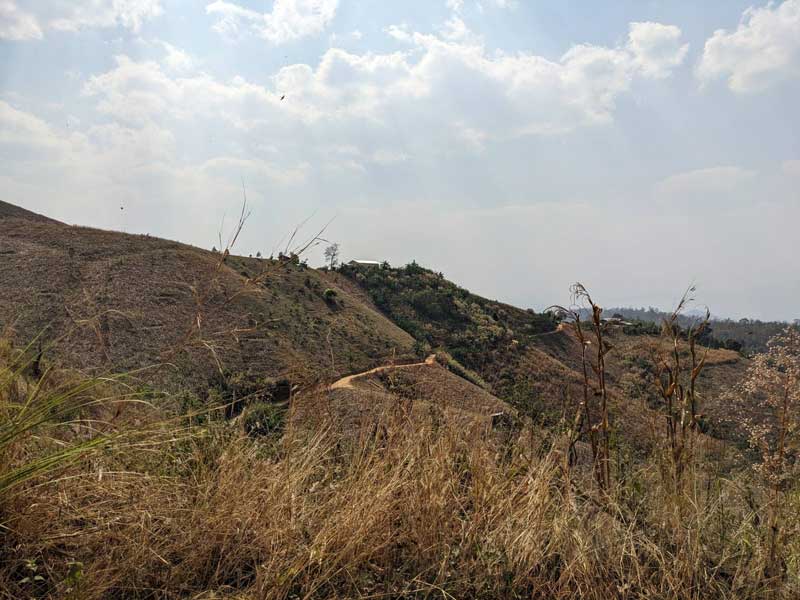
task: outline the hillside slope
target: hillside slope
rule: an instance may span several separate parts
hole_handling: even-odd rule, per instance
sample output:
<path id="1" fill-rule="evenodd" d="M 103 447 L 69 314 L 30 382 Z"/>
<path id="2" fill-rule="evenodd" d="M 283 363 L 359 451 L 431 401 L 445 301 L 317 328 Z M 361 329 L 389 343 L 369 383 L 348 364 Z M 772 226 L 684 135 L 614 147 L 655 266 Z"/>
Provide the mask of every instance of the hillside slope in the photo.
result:
<path id="1" fill-rule="evenodd" d="M 581 346 L 569 327 L 561 327 L 548 315 L 521 309 L 475 295 L 448 281 L 441 275 L 413 263 L 403 268 L 368 268 L 345 265 L 339 271 L 363 288 L 383 312 L 425 346 L 446 351 L 487 383 L 496 396 L 535 420 L 552 426 L 573 413 L 583 394 Z M 652 357 L 662 344 L 657 335 L 627 335 L 620 328 L 607 332 L 613 348 L 606 359 L 611 420 L 635 449 L 643 450 L 650 431 L 659 417 L 655 409 L 659 402 L 652 364 Z M 747 361 L 739 353 L 723 349 L 711 349 L 699 383 L 705 403 L 703 410 L 713 420 L 720 422 L 725 414 L 724 393 L 743 373 Z M 726 438 L 741 439 L 742 434 L 717 425 L 710 431 Z"/>
<path id="2" fill-rule="evenodd" d="M 387 419 L 398 418 L 404 421 L 424 421 L 432 417 L 442 423 L 458 424 L 459 428 L 488 430 L 492 428 L 492 416 L 502 414 L 513 420 L 517 413 L 512 407 L 478 386 L 452 373 L 437 362 L 436 357 L 432 355 L 422 362 L 387 365 L 342 378 L 318 393 L 300 395 L 295 399 L 292 416 L 300 424 L 313 425 L 318 421 L 337 424 L 336 430 L 358 433 L 371 428 Z"/>
<path id="3" fill-rule="evenodd" d="M 73 368 L 97 371 L 126 371 L 154 365 L 164 365 L 142 375 L 148 382 L 168 389 L 201 388 L 224 377 L 285 378 L 298 383 L 345 374 L 380 364 L 388 357 L 407 354 L 412 349 L 413 339 L 358 297 L 329 279 L 325 274 L 295 263 L 230 257 L 221 265 L 222 255 L 166 240 L 65 225 L 4 204 L 0 216 L 0 331 L 12 331 L 18 343 L 25 343 L 44 331 L 45 348 L 56 339 L 59 343 L 45 352 L 45 358 Z"/>
<path id="4" fill-rule="evenodd" d="M 400 269 L 344 267 L 335 272 L 316 270 L 291 260 L 274 261 L 221 255 L 172 241 L 65 225 L 8 205 L 0 205 L 0 327 L 22 344 L 43 332 L 44 358 L 48 362 L 92 372 L 127 372 L 156 365 L 139 376 L 150 386 L 171 391 L 192 390 L 204 398 L 212 388 L 236 397 L 275 384 L 313 384 L 397 362 L 418 360 L 433 350 L 443 350 L 454 358 L 441 361 L 449 369 L 421 370 L 446 386 L 420 380 L 414 386 L 416 398 L 448 396 L 444 389 L 460 390 L 458 374 L 476 384 L 463 393 L 481 389 L 497 408 L 507 403 L 536 421 L 548 426 L 571 414 L 583 393 L 580 343 L 551 317 L 480 297 L 415 264 Z M 634 336 L 614 332 L 608 374 L 612 418 L 635 447 L 657 415 L 650 357 L 658 340 L 650 335 Z M 725 415 L 720 391 L 735 382 L 747 362 L 733 351 L 712 350 L 701 382 L 709 416 Z M 356 395 L 365 407 L 376 399 L 363 391 Z M 397 390 L 383 390 L 381 398 L 397 397 Z"/>
<path id="5" fill-rule="evenodd" d="M 9 218 L 15 218 L 24 219 L 30 221 L 34 221 L 54 223 L 58 223 L 59 222 L 45 216 L 32 212 L 12 204 L 0 200 L 0 219 Z"/>

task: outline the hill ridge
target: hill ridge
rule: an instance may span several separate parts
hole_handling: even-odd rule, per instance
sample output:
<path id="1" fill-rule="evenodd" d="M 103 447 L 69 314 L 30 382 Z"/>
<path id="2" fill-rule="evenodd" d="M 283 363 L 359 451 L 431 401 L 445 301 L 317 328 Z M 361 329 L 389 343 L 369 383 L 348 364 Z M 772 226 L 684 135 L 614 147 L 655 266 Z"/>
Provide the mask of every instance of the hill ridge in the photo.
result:
<path id="1" fill-rule="evenodd" d="M 55 223 L 62 223 L 56 220 L 38 213 L 34 212 L 13 204 L 0 200 L 0 219 L 8 218 L 23 219 L 31 221 Z"/>

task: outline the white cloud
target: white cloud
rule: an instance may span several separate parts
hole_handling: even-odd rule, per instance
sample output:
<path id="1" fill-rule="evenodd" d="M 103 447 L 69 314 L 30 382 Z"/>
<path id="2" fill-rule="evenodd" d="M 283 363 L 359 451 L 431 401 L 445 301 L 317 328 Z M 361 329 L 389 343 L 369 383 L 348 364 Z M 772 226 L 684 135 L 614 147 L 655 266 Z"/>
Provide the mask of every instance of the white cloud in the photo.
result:
<path id="1" fill-rule="evenodd" d="M 681 44 L 681 31 L 678 27 L 649 22 L 635 22 L 630 24 L 628 47 L 634 56 L 634 61 L 646 75 L 657 78 L 665 78 L 670 74 L 671 70 L 683 63 L 689 49 L 689 44 Z"/>
<path id="2" fill-rule="evenodd" d="M 184 72 L 192 70 L 195 66 L 196 62 L 188 53 L 166 42 L 161 41 L 160 45 L 164 48 L 165 52 L 164 62 L 170 70 L 177 72 Z"/>
<path id="3" fill-rule="evenodd" d="M 400 24 L 394 24 L 384 28 L 384 32 L 391 37 L 398 41 L 405 42 L 410 42 L 413 40 L 413 36 L 408 25 L 404 23 Z"/>
<path id="4" fill-rule="evenodd" d="M 455 12 L 459 12 L 463 10 L 463 6 L 464 2 L 463 0 L 446 0 L 446 7 L 451 10 Z"/>
<path id="5" fill-rule="evenodd" d="M 730 89 L 738 94 L 761 91 L 779 82 L 800 76 L 800 0 L 786 0 L 778 5 L 771 2 L 762 8 L 750 8 L 746 10 L 736 31 L 717 30 L 706 42 L 703 54 L 696 71 L 698 77 L 704 81 L 725 78 Z"/>
<path id="6" fill-rule="evenodd" d="M 78 32 L 83 29 L 122 27 L 138 33 L 144 23 L 163 14 L 161 0 L 85 0 L 78 2 L 67 2 L 60 0 L 39 0 L 35 3 L 30 0 L 27 12 L 20 9 L 15 0 L 0 0 L 0 39 L 16 41 L 36 39 L 42 39 L 46 30 Z"/>
<path id="7" fill-rule="evenodd" d="M 275 0 L 271 13 L 262 13 L 244 8 L 237 4 L 226 0 L 218 0 L 206 6 L 206 12 L 218 17 L 213 30 L 232 39 L 238 38 L 244 31 L 251 32 L 276 45 L 290 41 L 322 33 L 333 19 L 337 11 L 338 0 Z"/>
<path id="8" fill-rule="evenodd" d="M 480 15 L 485 12 L 485 5 L 488 4 L 499 9 L 516 9 L 519 3 L 518 0 L 478 0 L 475 5 L 476 9 Z"/>
<path id="9" fill-rule="evenodd" d="M 54 145 L 56 139 L 44 121 L 30 114 L 15 108 L 6 102 L 0 100 L 0 144 L 12 144 L 25 143 L 32 140 L 40 144 L 50 146 Z"/>
<path id="10" fill-rule="evenodd" d="M 39 39 L 43 38 L 43 32 L 35 16 L 22 11 L 13 0 L 0 0 L 0 39 L 14 41 L 21 41 Z"/>
<path id="11" fill-rule="evenodd" d="M 179 120 L 197 116 L 222 120 L 230 124 L 245 126 L 248 119 L 263 118 L 268 113 L 277 111 L 280 100 L 277 94 L 239 78 L 235 78 L 227 83 L 219 82 L 203 72 L 189 76 L 172 76 L 156 61 L 135 61 L 125 55 L 115 56 L 116 67 L 108 72 L 90 77 L 83 88 L 84 96 L 97 99 L 96 109 L 127 124 L 141 124 L 170 118 Z"/>
<path id="12" fill-rule="evenodd" d="M 346 44 L 350 42 L 355 42 L 359 41 L 363 38 L 363 34 L 360 30 L 356 29 L 348 33 L 342 34 L 334 32 L 330 34 L 329 38 L 329 42 L 332 46 L 339 43 Z"/>
<path id="13" fill-rule="evenodd" d="M 77 131 L 77 122 L 68 130 L 58 128 L 39 117 L 0 100 L 0 193 L 4 200 L 37 208 L 57 218 L 119 229 L 133 225 L 140 230 L 167 235 L 169 226 L 179 224 L 191 213 L 193 222 L 201 232 L 209 233 L 219 226 L 218 220 L 222 206 L 234 204 L 241 198 L 241 179 L 246 179 L 249 191 L 258 192 L 298 185 L 308 176 L 309 166 L 301 162 L 277 162 L 251 156 L 241 157 L 226 153 L 186 162 L 181 156 L 179 133 L 151 122 L 129 126 L 113 122 L 90 126 L 81 131 Z M 204 244 L 208 240 L 192 238 L 196 232 L 180 234 L 189 240 Z M 122 220 L 126 215 L 139 220 L 135 223 Z M 126 213 L 119 212 L 119 205 L 126 205 Z M 159 214 L 159 220 L 153 221 L 152 214 Z"/>
<path id="14" fill-rule="evenodd" d="M 694 170 L 674 175 L 662 180 L 655 185 L 654 191 L 659 198 L 668 201 L 680 201 L 702 199 L 723 195 L 728 195 L 740 191 L 743 186 L 751 182 L 758 174 L 754 171 L 734 166 L 720 166 Z"/>
<path id="15" fill-rule="evenodd" d="M 472 33 L 468 28 L 463 20 L 455 15 L 447 20 L 440 31 L 442 38 L 451 41 L 467 40 L 474 37 Z"/>
<path id="16" fill-rule="evenodd" d="M 74 2 L 66 14 L 60 15 L 50 21 L 49 26 L 56 30 L 69 31 L 78 31 L 85 28 L 98 28 L 123 27 L 138 33 L 145 21 L 158 17 L 164 13 L 160 0 L 87 0 L 89 1 Z"/>
<path id="17" fill-rule="evenodd" d="M 97 99 L 97 109 L 131 124 L 169 116 L 180 119 L 195 115 L 212 116 L 245 131 L 269 126 L 271 137 L 288 131 L 296 137 L 296 127 L 313 123 L 318 127 L 314 135 L 349 139 L 368 140 L 369 152 L 382 148 L 399 135 L 428 154 L 449 149 L 454 141 L 479 150 L 489 141 L 531 134 L 554 134 L 612 121 L 618 97 L 626 92 L 637 77 L 663 77 L 680 59 L 679 32 L 656 24 L 647 24 L 648 36 L 635 26 L 637 45 L 612 48 L 588 45 L 576 45 L 555 62 L 538 55 L 490 53 L 480 38 L 471 33 L 460 19 L 454 17 L 438 36 L 413 32 L 404 26 L 390 27 L 386 33 L 409 46 L 407 50 L 388 53 L 354 53 L 335 47 L 327 50 L 316 67 L 299 63 L 282 68 L 273 76 L 271 87 L 262 87 L 238 77 L 224 83 L 203 73 L 174 77 L 154 61 L 135 61 L 124 55 L 116 57 L 116 68 L 88 79 L 83 94 Z M 168 47 L 167 66 L 171 57 L 181 65 L 184 57 Z"/>

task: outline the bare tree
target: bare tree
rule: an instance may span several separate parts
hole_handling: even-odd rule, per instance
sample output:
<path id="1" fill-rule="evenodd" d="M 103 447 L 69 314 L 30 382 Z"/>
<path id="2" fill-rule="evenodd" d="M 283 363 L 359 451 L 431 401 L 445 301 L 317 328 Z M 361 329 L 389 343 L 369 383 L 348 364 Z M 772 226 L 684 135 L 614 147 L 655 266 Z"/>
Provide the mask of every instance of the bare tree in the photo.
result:
<path id="1" fill-rule="evenodd" d="M 331 269 L 335 268 L 338 264 L 339 254 L 339 243 L 333 243 L 324 250 L 324 255 L 328 264 Z"/>

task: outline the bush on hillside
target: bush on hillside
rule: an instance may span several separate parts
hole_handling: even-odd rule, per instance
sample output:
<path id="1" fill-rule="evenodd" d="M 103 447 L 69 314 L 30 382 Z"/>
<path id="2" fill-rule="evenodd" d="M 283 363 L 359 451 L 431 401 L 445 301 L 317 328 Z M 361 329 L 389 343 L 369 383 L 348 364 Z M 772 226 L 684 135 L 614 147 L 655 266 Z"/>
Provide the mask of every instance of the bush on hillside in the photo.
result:
<path id="1" fill-rule="evenodd" d="M 247 434 L 258 437 L 272 435 L 277 435 L 281 433 L 284 426 L 286 409 L 268 402 L 260 402 L 252 404 L 246 409 L 243 420 L 243 426 Z"/>

